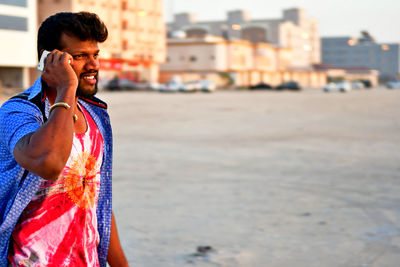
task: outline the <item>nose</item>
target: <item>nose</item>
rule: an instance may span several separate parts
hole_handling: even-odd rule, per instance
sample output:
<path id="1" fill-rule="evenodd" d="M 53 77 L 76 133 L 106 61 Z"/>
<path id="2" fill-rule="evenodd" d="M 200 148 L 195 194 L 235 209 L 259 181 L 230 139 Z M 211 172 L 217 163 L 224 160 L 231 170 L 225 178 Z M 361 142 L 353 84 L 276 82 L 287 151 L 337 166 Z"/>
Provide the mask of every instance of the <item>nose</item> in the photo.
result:
<path id="1" fill-rule="evenodd" d="M 100 65 L 99 62 L 99 60 L 97 56 L 90 56 L 87 58 L 86 67 L 87 69 L 91 69 L 98 70 Z"/>

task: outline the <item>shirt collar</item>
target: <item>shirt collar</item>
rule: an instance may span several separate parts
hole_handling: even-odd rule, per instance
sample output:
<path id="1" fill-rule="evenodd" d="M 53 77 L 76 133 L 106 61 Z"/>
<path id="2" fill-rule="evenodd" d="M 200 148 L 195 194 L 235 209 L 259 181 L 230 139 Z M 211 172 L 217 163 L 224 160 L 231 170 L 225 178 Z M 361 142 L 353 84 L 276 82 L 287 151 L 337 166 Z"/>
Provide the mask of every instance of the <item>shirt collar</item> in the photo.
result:
<path id="1" fill-rule="evenodd" d="M 41 98 L 42 102 L 45 101 L 46 97 L 46 94 L 42 88 L 42 82 L 41 77 L 39 77 L 32 86 L 28 89 L 26 93 L 30 94 L 29 95 L 28 100 L 30 100 L 37 96 L 37 95 L 41 94 Z"/>

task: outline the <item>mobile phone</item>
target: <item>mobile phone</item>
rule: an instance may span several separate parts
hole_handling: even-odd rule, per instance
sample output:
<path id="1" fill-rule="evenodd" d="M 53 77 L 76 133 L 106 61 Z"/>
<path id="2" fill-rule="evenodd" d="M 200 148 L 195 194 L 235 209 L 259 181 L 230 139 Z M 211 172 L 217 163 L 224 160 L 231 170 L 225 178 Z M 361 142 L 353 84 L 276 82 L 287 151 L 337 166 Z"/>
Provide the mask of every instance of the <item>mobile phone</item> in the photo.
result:
<path id="1" fill-rule="evenodd" d="M 47 50 L 44 50 L 38 64 L 37 68 L 38 70 L 43 72 L 44 68 L 44 64 L 47 57 L 51 52 Z M 71 63 L 70 59 L 68 62 Z"/>
<path id="2" fill-rule="evenodd" d="M 48 54 L 52 53 L 51 52 L 46 50 L 44 50 L 39 61 L 37 68 L 38 70 L 43 72 L 44 68 L 45 59 L 47 58 Z"/>

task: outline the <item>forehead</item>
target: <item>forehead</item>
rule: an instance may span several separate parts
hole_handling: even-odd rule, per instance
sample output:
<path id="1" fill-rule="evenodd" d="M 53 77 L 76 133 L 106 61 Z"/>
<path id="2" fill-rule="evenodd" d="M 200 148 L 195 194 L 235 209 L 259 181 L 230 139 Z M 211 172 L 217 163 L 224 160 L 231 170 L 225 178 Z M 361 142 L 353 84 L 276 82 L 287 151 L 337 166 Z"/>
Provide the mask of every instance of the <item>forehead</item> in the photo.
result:
<path id="1" fill-rule="evenodd" d="M 70 53 L 79 52 L 88 52 L 88 53 L 92 52 L 96 52 L 99 50 L 98 46 L 98 42 L 94 40 L 87 40 L 83 41 L 76 37 L 75 36 L 62 33 L 60 41 L 60 43 L 62 50 Z"/>

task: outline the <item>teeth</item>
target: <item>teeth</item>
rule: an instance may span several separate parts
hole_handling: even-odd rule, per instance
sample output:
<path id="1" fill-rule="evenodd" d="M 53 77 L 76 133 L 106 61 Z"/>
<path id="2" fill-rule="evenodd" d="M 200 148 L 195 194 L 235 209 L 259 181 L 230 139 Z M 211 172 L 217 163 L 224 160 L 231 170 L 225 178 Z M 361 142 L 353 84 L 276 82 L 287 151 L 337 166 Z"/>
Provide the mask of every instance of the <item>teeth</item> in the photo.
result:
<path id="1" fill-rule="evenodd" d="M 85 76 L 87 77 L 83 77 L 86 79 L 94 79 L 94 76 Z"/>

